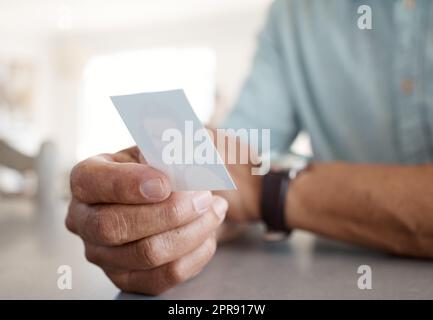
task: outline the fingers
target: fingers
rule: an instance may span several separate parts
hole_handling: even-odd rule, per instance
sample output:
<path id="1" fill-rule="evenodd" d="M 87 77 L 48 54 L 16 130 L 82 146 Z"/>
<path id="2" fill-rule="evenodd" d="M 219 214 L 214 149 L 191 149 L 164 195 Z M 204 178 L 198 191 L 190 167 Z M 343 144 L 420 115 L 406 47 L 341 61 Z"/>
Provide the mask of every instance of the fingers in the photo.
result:
<path id="1" fill-rule="evenodd" d="M 94 245 L 86 243 L 86 256 L 89 261 L 101 266 L 124 269 L 128 269 L 143 270 L 157 267 L 178 259 L 193 250 L 214 232 L 224 219 L 227 209 L 227 201 L 220 197 L 214 196 L 211 208 L 201 216 L 190 223 L 168 231 L 148 237 L 138 241 L 115 247 L 109 247 Z"/>
<path id="2" fill-rule="evenodd" d="M 107 275 L 116 286 L 123 291 L 139 293 L 151 295 L 157 295 L 168 289 L 197 275 L 212 258 L 216 249 L 216 241 L 214 236 L 209 238 L 196 249 L 175 261 L 164 265 L 160 267 L 144 271 L 133 271 L 121 273 L 110 271 L 106 271 Z"/>
<path id="3" fill-rule="evenodd" d="M 146 165 L 132 162 L 115 162 L 113 158 L 120 158 L 119 154 L 115 155 L 101 155 L 90 158 L 76 165 L 72 171 L 70 180 L 72 193 L 75 198 L 85 203 L 111 203 L 134 204 L 141 204 L 159 202 L 167 198 L 171 191 L 169 182 L 163 173 Z"/>
<path id="4" fill-rule="evenodd" d="M 118 245 L 144 238 L 184 225 L 194 220 L 204 213 L 211 204 L 213 199 L 211 193 L 207 191 L 199 192 L 184 192 L 172 193 L 170 197 L 165 201 L 156 204 L 140 205 L 124 205 L 120 204 L 100 205 L 89 205 L 76 201 L 72 201 L 70 207 L 67 221 L 67 225 L 70 230 L 80 235 L 83 240 L 90 243 L 109 246 L 114 245 Z"/>
<path id="5" fill-rule="evenodd" d="M 157 294 L 176 284 L 184 281 L 197 274 L 211 258 L 216 249 L 215 231 L 225 218 L 228 205 L 227 201 L 208 192 L 183 192 L 171 193 L 170 183 L 165 175 L 149 166 L 136 146 L 113 154 L 105 154 L 90 158 L 76 165 L 72 171 L 70 181 L 73 195 L 66 221 L 67 228 L 81 237 L 84 241 L 87 259 L 101 267 L 118 287 L 126 291 Z"/>

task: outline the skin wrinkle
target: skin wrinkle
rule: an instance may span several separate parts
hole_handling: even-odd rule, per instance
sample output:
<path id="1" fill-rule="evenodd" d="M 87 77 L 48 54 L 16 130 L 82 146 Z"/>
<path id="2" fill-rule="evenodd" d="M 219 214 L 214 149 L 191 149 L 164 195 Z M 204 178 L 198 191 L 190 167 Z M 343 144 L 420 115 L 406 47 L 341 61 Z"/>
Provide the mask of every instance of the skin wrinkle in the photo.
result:
<path id="1" fill-rule="evenodd" d="M 171 200 L 170 207 L 171 207 L 170 214 L 166 216 L 167 221 L 174 219 L 175 223 L 175 225 L 180 225 L 182 222 L 182 217 L 187 214 L 184 211 L 184 207 L 183 205 L 179 205 L 177 201 L 175 200 Z M 169 225 L 169 223 L 166 223 L 166 225 Z"/>
<path id="2" fill-rule="evenodd" d="M 157 250 L 160 256 L 161 260 L 165 261 L 165 260 L 171 258 L 167 255 L 164 255 L 164 253 L 169 252 L 175 252 L 175 239 L 173 236 L 173 232 L 167 232 L 165 237 L 158 237 L 158 246 L 158 250 Z M 175 231 L 180 231 L 178 230 L 177 230 Z"/>
<path id="3" fill-rule="evenodd" d="M 161 234 L 157 234 L 143 239 L 135 244 L 130 244 L 129 246 L 137 245 L 147 255 L 149 262 L 140 255 L 141 260 L 135 264 L 146 267 L 154 267 L 165 263 L 171 260 L 182 256 L 195 249 L 197 245 L 203 242 L 210 237 L 215 237 L 214 231 L 219 222 L 213 212 L 209 212 L 203 217 L 194 223 L 194 225 L 181 227 L 166 232 Z M 126 267 L 126 261 L 118 263 L 109 255 L 109 247 L 104 246 L 100 246 L 101 250 L 100 255 L 103 260 L 114 266 L 121 267 Z M 125 256 L 122 250 L 116 249 L 116 255 Z M 179 244 L 182 242 L 186 243 L 183 247 Z M 107 218 L 107 227 L 110 220 Z M 115 223 L 114 216 L 111 220 Z M 138 252 L 135 256 L 139 256 Z M 128 259 L 128 255 L 124 258 Z M 198 234 L 194 231 L 197 230 Z"/>
<path id="4" fill-rule="evenodd" d="M 175 200 L 171 197 L 168 199 L 168 203 L 166 206 L 162 207 L 158 216 L 160 216 L 160 220 L 162 221 L 161 225 L 166 226 L 170 225 L 171 220 L 174 220 L 174 225 L 179 225 L 181 221 L 182 213 L 180 207 Z"/>
<path id="5" fill-rule="evenodd" d="M 154 249 L 154 246 L 151 241 L 154 241 L 150 239 L 152 238 L 146 238 L 136 242 L 133 246 L 136 248 L 135 252 L 138 263 L 141 264 L 147 265 L 146 268 L 157 266 L 157 262 Z"/>
<path id="6" fill-rule="evenodd" d="M 114 210 L 113 207 L 106 207 L 100 211 L 98 215 L 99 217 L 98 221 L 100 225 L 98 229 L 103 240 L 110 244 L 115 245 L 121 242 L 121 228 L 119 220 L 118 215 Z"/>
<path id="7" fill-rule="evenodd" d="M 87 214 L 84 222 L 82 226 L 85 228 L 84 234 L 88 233 L 88 230 L 92 228 L 88 227 L 93 223 L 95 223 L 94 221 L 96 221 L 96 226 L 96 230 L 99 231 L 101 230 L 100 219 L 101 221 L 101 216 L 100 214 L 96 214 L 96 218 L 96 219 L 94 217 L 95 215 L 92 215 L 92 212 L 91 212 Z M 83 234 L 83 230 L 79 230 L 80 235 L 82 232 Z M 94 235 L 90 235 L 93 236 L 94 238 Z"/>
<path id="8" fill-rule="evenodd" d="M 105 267 L 104 271 L 107 275 L 115 284 L 119 289 L 130 292 L 139 292 L 152 295 L 156 295 L 177 284 L 185 281 L 194 277 L 203 269 L 205 265 L 214 254 L 216 247 L 216 241 L 209 238 L 201 245 L 183 257 L 179 259 L 159 267 L 144 271 L 133 270 L 120 273 Z M 140 281 L 139 274 L 147 273 L 144 279 Z M 144 287 L 149 283 L 153 284 L 146 289 Z M 148 281 L 153 278 L 156 281 Z M 156 282 L 157 276 L 160 280 Z M 195 261 L 201 261 L 197 264 Z"/>
<path id="9" fill-rule="evenodd" d="M 119 238 L 122 243 L 128 239 L 128 224 L 127 224 L 125 216 L 121 214 L 116 214 L 117 222 L 119 226 L 120 236 Z"/>

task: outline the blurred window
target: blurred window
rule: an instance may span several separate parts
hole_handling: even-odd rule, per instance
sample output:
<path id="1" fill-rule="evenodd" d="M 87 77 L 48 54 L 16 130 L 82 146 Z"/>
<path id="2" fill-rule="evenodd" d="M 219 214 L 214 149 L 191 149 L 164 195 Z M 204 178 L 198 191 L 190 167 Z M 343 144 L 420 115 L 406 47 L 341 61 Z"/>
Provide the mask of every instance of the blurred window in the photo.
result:
<path id="1" fill-rule="evenodd" d="M 183 88 L 196 113 L 201 120 L 206 123 L 212 115 L 214 105 L 215 87 L 216 55 L 211 49 L 203 48 L 161 48 L 127 52 L 96 56 L 89 60 L 84 71 L 84 79 L 80 97 L 78 125 L 78 158 L 82 159 L 95 154 L 105 152 L 111 152 L 132 145 L 133 141 L 111 102 L 109 95 L 115 95 Z"/>

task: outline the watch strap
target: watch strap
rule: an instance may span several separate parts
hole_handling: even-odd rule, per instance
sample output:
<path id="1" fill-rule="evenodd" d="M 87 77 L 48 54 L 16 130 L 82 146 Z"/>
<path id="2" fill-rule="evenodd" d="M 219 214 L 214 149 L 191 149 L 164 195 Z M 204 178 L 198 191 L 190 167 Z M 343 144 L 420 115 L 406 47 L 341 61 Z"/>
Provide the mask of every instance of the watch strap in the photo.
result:
<path id="1" fill-rule="evenodd" d="M 262 191 L 261 206 L 262 218 L 266 225 L 268 232 L 280 232 L 289 233 L 292 231 L 287 226 L 285 216 L 285 202 L 290 180 L 289 171 L 271 171 L 264 175 L 262 182 Z"/>

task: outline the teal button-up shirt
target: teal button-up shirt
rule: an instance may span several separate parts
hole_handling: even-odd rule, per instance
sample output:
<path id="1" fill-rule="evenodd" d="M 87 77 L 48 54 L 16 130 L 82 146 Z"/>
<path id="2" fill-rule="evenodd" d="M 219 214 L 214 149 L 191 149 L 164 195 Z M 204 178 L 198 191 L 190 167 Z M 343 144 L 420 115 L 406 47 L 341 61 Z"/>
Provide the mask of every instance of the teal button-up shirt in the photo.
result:
<path id="1" fill-rule="evenodd" d="M 250 75 L 245 84 L 234 110 L 225 123 L 226 128 L 271 128 L 271 146 L 274 151 L 287 152 L 293 140 L 301 130 L 310 134 L 314 157 L 320 161 L 341 160 L 359 162 L 423 163 L 433 160 L 433 0 L 418 0 L 411 2 L 400 0 L 276 0 L 271 7 L 268 20 L 260 36 L 258 47 Z M 372 30 L 362 30 L 358 28 L 358 8 L 362 5 L 369 5 L 372 10 Z"/>

